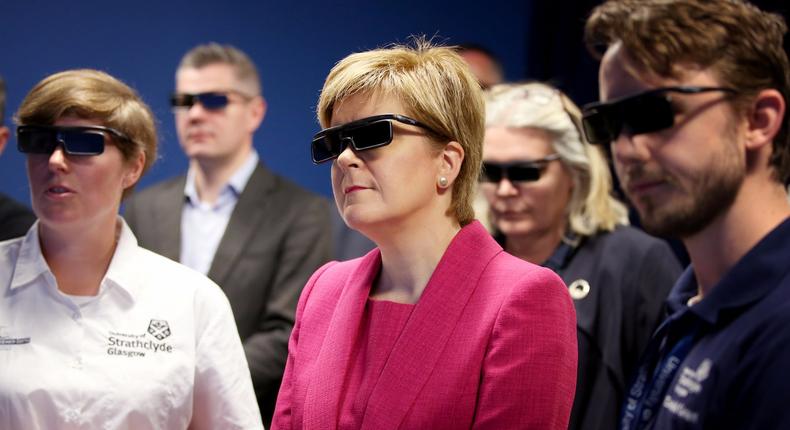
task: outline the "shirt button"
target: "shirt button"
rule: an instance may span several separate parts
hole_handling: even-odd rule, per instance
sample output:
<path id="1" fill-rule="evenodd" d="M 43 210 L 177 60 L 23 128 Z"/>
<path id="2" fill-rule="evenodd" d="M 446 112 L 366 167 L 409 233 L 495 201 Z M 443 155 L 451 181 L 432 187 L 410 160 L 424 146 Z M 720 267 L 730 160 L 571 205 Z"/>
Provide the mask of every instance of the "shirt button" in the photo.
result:
<path id="1" fill-rule="evenodd" d="M 71 409 L 66 412 L 66 420 L 69 422 L 76 422 L 78 418 L 78 414 L 76 410 L 72 409 Z"/>

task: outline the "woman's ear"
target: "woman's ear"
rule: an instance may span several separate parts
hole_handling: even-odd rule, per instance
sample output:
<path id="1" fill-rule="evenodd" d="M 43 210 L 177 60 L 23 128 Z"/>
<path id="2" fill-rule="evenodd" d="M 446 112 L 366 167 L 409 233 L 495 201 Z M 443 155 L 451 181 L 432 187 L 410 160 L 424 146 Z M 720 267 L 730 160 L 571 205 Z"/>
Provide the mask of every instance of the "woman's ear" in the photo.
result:
<path id="1" fill-rule="evenodd" d="M 146 157 L 144 151 L 139 151 L 138 156 L 134 159 L 129 161 L 126 166 L 126 172 L 123 178 L 122 185 L 124 190 L 136 184 L 142 174 L 143 169 L 145 164 Z"/>
<path id="2" fill-rule="evenodd" d="M 786 107 L 786 102 L 779 91 L 772 89 L 766 89 L 759 92 L 748 112 L 747 117 L 747 128 L 746 150 L 755 150 L 772 143 L 780 129 L 784 119 Z"/>
<path id="3" fill-rule="evenodd" d="M 448 188 L 453 184 L 459 173 L 465 154 L 463 147 L 457 141 L 451 141 L 445 145 L 440 155 L 440 161 L 439 178 L 437 178 L 437 184 L 439 184 L 440 188 Z"/>

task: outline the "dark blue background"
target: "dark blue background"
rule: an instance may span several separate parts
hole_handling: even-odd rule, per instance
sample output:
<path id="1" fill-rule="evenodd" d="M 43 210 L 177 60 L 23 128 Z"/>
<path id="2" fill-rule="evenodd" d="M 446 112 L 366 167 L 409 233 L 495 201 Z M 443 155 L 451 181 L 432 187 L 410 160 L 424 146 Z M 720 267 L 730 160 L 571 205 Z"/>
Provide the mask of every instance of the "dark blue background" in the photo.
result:
<path id="1" fill-rule="evenodd" d="M 175 69 L 182 55 L 196 44 L 211 41 L 233 44 L 248 53 L 259 68 L 269 109 L 263 124 L 255 136 L 255 146 L 269 167 L 310 189 L 327 196 L 331 194 L 328 166 L 315 167 L 309 160 L 309 140 L 318 127 L 315 117 L 315 104 L 324 79 L 332 66 L 349 53 L 407 40 L 411 34 L 435 35 L 447 44 L 474 42 L 487 46 L 502 58 L 508 79 L 521 79 L 525 77 L 530 2 L 523 0 L 491 0 L 483 2 L 378 1 L 362 0 L 331 2 L 312 0 L 298 2 L 272 1 L 140 1 L 116 2 L 91 0 L 74 2 L 2 0 L 0 6 L 0 72 L 6 81 L 8 94 L 5 123 L 10 126 L 12 116 L 27 91 L 46 75 L 66 69 L 89 67 L 106 71 L 134 87 L 152 108 L 159 122 L 160 158 L 140 183 L 140 188 L 186 170 L 187 161 L 180 151 L 167 98 L 172 89 Z M 16 143 L 13 137 L 0 158 L 0 191 L 26 203 L 30 202 L 23 158 L 15 149 Z"/>

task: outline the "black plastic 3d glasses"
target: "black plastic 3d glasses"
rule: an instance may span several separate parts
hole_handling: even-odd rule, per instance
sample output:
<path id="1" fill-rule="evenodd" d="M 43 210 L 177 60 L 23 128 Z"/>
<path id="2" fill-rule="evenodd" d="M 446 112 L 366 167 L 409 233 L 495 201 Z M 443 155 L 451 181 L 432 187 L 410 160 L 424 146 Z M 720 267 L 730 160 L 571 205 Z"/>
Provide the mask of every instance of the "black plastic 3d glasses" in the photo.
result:
<path id="1" fill-rule="evenodd" d="M 190 108 L 196 103 L 200 103 L 204 109 L 211 110 L 219 110 L 225 108 L 230 102 L 229 94 L 235 94 L 247 99 L 251 98 L 237 91 L 214 91 L 216 92 L 192 93 L 175 93 L 171 95 L 170 100 L 171 107 L 175 109 L 183 108 L 186 109 Z"/>
<path id="2" fill-rule="evenodd" d="M 441 136 L 428 126 L 414 119 L 398 114 L 383 114 L 365 118 L 322 130 L 313 137 L 311 147 L 312 161 L 317 164 L 337 158 L 349 145 L 356 151 L 362 151 L 385 146 L 392 142 L 393 136 L 392 120 L 422 128 L 437 136 Z"/>
<path id="3" fill-rule="evenodd" d="M 539 180 L 548 162 L 560 159 L 559 154 L 552 154 L 543 158 L 533 160 L 507 163 L 483 162 L 480 180 L 482 182 L 488 182 L 497 184 L 505 178 L 512 182 L 530 182 Z"/>
<path id="4" fill-rule="evenodd" d="M 624 132 L 630 135 L 635 135 L 654 132 L 670 128 L 675 125 L 675 111 L 672 105 L 671 93 L 694 94 L 717 91 L 734 94 L 738 92 L 734 89 L 722 87 L 684 86 L 674 86 L 657 88 L 633 95 L 606 102 L 591 103 L 583 107 L 582 125 L 587 141 L 593 144 L 609 144 L 618 138 L 620 134 Z"/>
<path id="5" fill-rule="evenodd" d="M 107 134 L 123 140 L 131 141 L 126 135 L 119 131 L 112 128 L 100 126 L 59 126 L 37 125 L 23 125 L 18 127 L 16 132 L 17 140 L 17 147 L 20 152 L 28 154 L 51 154 L 58 146 L 62 146 L 65 153 L 69 155 L 78 155 L 83 156 L 98 155 L 104 152 Z"/>

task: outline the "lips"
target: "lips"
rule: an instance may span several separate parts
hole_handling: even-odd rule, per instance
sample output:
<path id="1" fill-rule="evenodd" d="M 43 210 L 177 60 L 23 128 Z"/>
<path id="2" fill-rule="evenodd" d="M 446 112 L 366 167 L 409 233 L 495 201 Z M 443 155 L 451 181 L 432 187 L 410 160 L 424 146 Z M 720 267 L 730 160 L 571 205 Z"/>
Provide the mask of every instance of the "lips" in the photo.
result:
<path id="1" fill-rule="evenodd" d="M 356 185 L 352 185 L 344 188 L 344 194 L 348 195 L 349 194 L 354 192 L 364 190 L 368 188 Z"/>
<path id="2" fill-rule="evenodd" d="M 46 189 L 46 194 L 53 197 L 60 197 L 72 194 L 74 193 L 74 190 L 64 185 L 59 184 L 50 186 Z"/>

